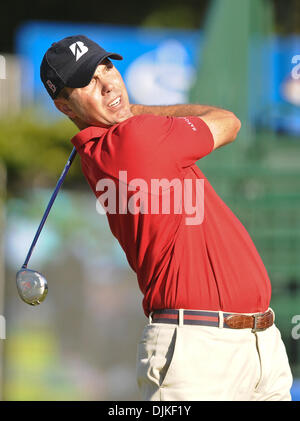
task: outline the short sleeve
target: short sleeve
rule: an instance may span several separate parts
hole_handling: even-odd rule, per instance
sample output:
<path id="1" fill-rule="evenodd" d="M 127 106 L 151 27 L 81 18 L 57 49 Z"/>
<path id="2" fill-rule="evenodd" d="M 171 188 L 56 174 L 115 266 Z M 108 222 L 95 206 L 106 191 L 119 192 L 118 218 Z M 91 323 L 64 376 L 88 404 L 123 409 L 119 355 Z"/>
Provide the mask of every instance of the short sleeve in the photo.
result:
<path id="1" fill-rule="evenodd" d="M 107 136 L 106 145 L 103 145 L 102 152 L 106 149 L 108 153 L 106 155 L 109 160 L 109 167 L 113 166 L 115 170 L 115 174 L 122 169 L 126 170 L 131 177 L 158 178 L 167 177 L 171 177 L 178 174 L 181 169 L 193 165 L 197 161 L 211 152 L 214 145 L 213 137 L 206 123 L 198 117 L 183 117 L 183 118 L 155 116 L 148 114 L 133 117 L 120 124 Z"/>
<path id="2" fill-rule="evenodd" d="M 200 117 L 194 116 L 188 117 L 175 117 L 171 118 L 171 125 L 170 130 L 166 138 L 165 143 L 166 148 L 174 158 L 177 163 L 183 168 L 194 164 L 200 159 L 212 152 L 214 146 L 214 142 L 212 134 L 208 126 Z"/>

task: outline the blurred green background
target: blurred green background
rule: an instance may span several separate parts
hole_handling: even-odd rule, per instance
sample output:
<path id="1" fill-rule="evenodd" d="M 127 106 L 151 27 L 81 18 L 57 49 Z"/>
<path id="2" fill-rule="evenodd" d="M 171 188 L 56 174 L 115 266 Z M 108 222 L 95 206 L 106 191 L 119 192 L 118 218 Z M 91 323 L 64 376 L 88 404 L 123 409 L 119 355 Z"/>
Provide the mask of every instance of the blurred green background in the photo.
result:
<path id="1" fill-rule="evenodd" d="M 139 398 L 135 381 L 135 359 L 136 345 L 145 322 L 135 274 L 130 270 L 122 251 L 111 234 L 105 217 L 96 213 L 96 201 L 81 173 L 80 163 L 77 157 L 57 198 L 32 258 L 30 266 L 42 272 L 49 281 L 49 293 L 45 302 L 36 308 L 30 308 L 20 301 L 15 286 L 15 274 L 23 262 L 47 203 L 72 147 L 69 141 L 77 131 L 70 121 L 63 119 L 48 123 L 37 118 L 39 104 L 33 103 L 14 110 L 1 111 L 0 117 L 1 251 L 0 314 L 6 318 L 6 339 L 0 340 L 0 395 L 3 400 L 135 400 Z M 143 28 L 162 28 L 195 29 L 204 32 L 204 44 L 195 79 L 189 93 L 190 102 L 208 103 L 232 109 L 242 121 L 243 127 L 237 141 L 202 160 L 199 165 L 215 189 L 245 225 L 262 257 L 272 282 L 273 292 L 271 307 L 275 310 L 277 323 L 285 343 L 295 379 L 300 378 L 300 339 L 292 338 L 293 316 L 300 314 L 300 137 L 252 122 L 249 101 L 255 103 L 259 112 L 267 114 L 273 111 L 262 107 L 261 92 L 267 87 L 268 79 L 262 70 L 266 59 L 262 44 L 274 35 L 300 34 L 300 2 L 291 0 L 152 1 L 143 5 L 129 2 L 116 3 L 112 14 L 110 5 L 92 1 L 83 11 L 81 2 L 52 2 L 35 3 L 28 17 L 28 1 L 16 10 L 12 4 L 4 4 L 0 18 L 0 53 L 14 54 L 14 34 L 19 25 L 29 19 L 56 21 L 69 21 L 134 25 Z M 6 80 L 0 80 L 1 89 Z"/>

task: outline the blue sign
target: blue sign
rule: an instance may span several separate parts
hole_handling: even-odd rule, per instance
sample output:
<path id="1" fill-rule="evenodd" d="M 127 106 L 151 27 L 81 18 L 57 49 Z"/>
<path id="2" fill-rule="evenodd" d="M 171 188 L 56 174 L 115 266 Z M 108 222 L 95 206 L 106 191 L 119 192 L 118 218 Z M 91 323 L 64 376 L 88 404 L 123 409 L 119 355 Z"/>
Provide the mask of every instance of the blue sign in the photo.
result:
<path id="1" fill-rule="evenodd" d="M 122 26 L 40 22 L 28 22 L 19 28 L 16 35 L 16 53 L 23 57 L 28 65 L 23 66 L 22 94 L 25 101 L 29 102 L 33 100 L 42 105 L 49 115 L 49 112 L 58 114 L 40 80 L 39 69 L 44 53 L 52 43 L 71 35 L 84 34 L 98 43 L 108 51 L 118 53 L 124 57 L 123 61 L 118 61 L 116 66 L 120 72 L 126 84 L 131 102 L 149 105 L 164 105 L 187 102 L 189 89 L 193 82 L 195 76 L 203 38 L 203 34 L 199 31 L 188 30 L 150 29 Z M 262 49 L 266 64 L 263 77 L 268 86 L 263 87 L 261 95 L 262 102 L 258 104 L 251 100 L 251 83 L 256 80 L 249 78 L 249 89 L 250 117 L 254 125 L 272 128 L 274 130 L 300 135 L 300 36 L 281 37 L 275 37 L 265 42 Z M 256 61 L 251 60 L 250 72 L 253 76 L 257 70 Z"/>
<path id="2" fill-rule="evenodd" d="M 272 60 L 273 58 L 272 68 L 274 69 L 273 76 L 273 111 L 270 117 L 270 125 L 277 131 L 281 131 L 288 132 L 292 134 L 300 134 L 300 36 L 291 36 L 289 37 L 275 38 L 274 43 Z"/>
<path id="3" fill-rule="evenodd" d="M 16 37 L 16 52 L 31 62 L 26 76 L 27 80 L 23 87 L 23 97 L 31 101 L 31 97 L 49 107 L 49 97 L 40 80 L 39 69 L 43 56 L 52 43 L 71 35 L 84 34 L 99 44 L 108 51 L 121 54 L 125 60 L 117 62 L 117 67 L 125 81 L 131 102 L 147 104 L 167 104 L 187 102 L 187 93 L 196 71 L 196 51 L 202 35 L 197 31 L 181 30 L 147 30 L 134 27 L 101 25 L 94 25 L 58 23 L 30 22 L 19 28 Z"/>

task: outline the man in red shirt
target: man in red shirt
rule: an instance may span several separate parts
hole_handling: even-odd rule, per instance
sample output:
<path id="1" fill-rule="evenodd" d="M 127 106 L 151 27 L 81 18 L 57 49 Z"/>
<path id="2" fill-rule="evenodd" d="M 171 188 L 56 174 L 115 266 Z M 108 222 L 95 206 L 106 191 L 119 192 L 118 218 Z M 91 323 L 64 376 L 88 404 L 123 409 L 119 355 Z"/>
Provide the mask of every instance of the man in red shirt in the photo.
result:
<path id="1" fill-rule="evenodd" d="M 274 312 L 269 308 L 271 289 L 269 277 L 261 259 L 247 231 L 217 194 L 195 163 L 216 149 L 234 141 L 240 129 L 240 121 L 232 112 L 215 107 L 202 105 L 148 106 L 130 104 L 123 79 L 108 57 L 119 60 L 122 56 L 107 52 L 85 36 L 79 35 L 66 38 L 54 44 L 47 50 L 41 65 L 41 78 L 56 107 L 73 121 L 81 131 L 71 140 L 80 154 L 83 173 L 106 213 L 112 234 L 117 238 L 127 257 L 130 266 L 136 272 L 139 286 L 144 296 L 143 303 L 144 313 L 149 319 L 138 347 L 137 370 L 138 384 L 144 400 L 290 400 L 292 378 L 284 345 L 274 321 Z"/>

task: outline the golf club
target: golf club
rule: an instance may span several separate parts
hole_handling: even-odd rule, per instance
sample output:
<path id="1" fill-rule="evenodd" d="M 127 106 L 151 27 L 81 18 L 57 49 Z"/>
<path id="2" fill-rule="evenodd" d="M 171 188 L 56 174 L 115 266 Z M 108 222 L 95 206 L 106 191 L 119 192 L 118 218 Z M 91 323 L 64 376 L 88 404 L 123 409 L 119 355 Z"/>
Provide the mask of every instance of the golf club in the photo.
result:
<path id="1" fill-rule="evenodd" d="M 46 297 L 48 290 L 48 286 L 46 278 L 40 273 L 34 270 L 28 269 L 27 266 L 42 229 L 61 186 L 74 159 L 76 155 L 76 148 L 74 147 L 64 168 L 54 190 L 41 221 L 21 269 L 16 273 L 16 281 L 18 293 L 23 301 L 33 306 L 40 304 Z"/>

